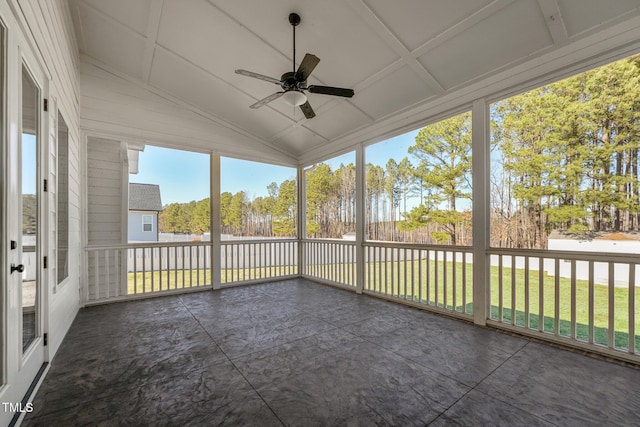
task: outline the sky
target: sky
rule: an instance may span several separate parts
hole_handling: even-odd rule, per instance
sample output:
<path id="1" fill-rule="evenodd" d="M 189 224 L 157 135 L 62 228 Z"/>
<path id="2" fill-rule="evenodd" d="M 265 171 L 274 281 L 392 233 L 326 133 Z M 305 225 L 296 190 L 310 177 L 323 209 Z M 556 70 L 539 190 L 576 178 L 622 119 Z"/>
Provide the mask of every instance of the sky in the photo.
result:
<path id="1" fill-rule="evenodd" d="M 163 206 L 170 203 L 182 203 L 200 200 L 209 197 L 210 180 L 209 175 L 209 154 L 163 148 L 147 145 L 139 157 L 139 174 L 129 176 L 129 182 L 136 183 L 159 184 Z M 233 194 L 244 190 L 250 198 L 268 195 L 267 186 L 272 182 L 280 183 L 289 179 L 295 179 L 296 172 L 295 168 L 221 157 L 221 192 L 229 192 Z M 390 157 L 400 161 L 407 153 L 408 147 L 413 145 L 418 130 L 416 130 L 367 147 L 365 151 L 366 162 L 384 166 Z M 355 152 L 351 152 L 325 161 L 333 170 L 341 164 L 355 163 Z"/>

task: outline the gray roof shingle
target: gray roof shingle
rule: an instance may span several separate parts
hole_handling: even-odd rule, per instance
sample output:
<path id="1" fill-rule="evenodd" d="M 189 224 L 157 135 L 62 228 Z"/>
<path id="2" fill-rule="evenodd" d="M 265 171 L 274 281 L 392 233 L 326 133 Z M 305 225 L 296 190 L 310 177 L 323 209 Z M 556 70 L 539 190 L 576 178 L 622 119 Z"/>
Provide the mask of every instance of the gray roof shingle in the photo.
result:
<path id="1" fill-rule="evenodd" d="M 162 211 L 162 205 L 159 185 L 153 184 L 149 184 L 129 183 L 129 210 L 152 211 Z"/>

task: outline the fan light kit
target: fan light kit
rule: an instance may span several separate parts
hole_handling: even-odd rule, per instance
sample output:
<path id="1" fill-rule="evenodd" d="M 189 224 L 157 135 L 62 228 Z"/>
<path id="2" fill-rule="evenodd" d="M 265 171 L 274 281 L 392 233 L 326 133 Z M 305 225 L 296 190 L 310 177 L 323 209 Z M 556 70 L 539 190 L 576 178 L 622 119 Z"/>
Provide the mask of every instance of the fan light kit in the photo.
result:
<path id="1" fill-rule="evenodd" d="M 250 108 L 255 109 L 259 108 L 278 98 L 282 97 L 286 103 L 295 106 L 299 106 L 307 119 L 315 118 L 315 113 L 309 103 L 305 92 L 351 98 L 355 94 L 352 89 L 313 85 L 307 86 L 307 79 L 318 64 L 320 59 L 312 54 L 306 54 L 297 70 L 295 66 L 296 62 L 295 57 L 296 52 L 295 47 L 295 29 L 301 21 L 300 16 L 294 12 L 289 15 L 289 21 L 293 28 L 293 71 L 284 73 L 280 80 L 260 74 L 240 69 L 234 70 L 238 74 L 262 80 L 276 84 L 280 86 L 282 90 L 254 103 Z"/>
<path id="2" fill-rule="evenodd" d="M 282 97 L 285 102 L 292 106 L 299 106 L 307 102 L 307 97 L 302 91 L 291 90 L 284 93 Z"/>

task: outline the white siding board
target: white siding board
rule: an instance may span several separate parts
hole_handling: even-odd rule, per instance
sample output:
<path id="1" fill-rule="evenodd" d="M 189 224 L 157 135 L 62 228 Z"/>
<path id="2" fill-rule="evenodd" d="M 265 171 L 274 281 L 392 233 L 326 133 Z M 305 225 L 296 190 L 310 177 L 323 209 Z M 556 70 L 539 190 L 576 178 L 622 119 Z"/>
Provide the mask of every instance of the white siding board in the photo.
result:
<path id="1" fill-rule="evenodd" d="M 87 199 L 88 241 L 89 245 L 121 244 L 121 230 L 122 200 L 121 196 L 122 182 L 122 163 L 119 143 L 99 138 L 87 138 Z"/>

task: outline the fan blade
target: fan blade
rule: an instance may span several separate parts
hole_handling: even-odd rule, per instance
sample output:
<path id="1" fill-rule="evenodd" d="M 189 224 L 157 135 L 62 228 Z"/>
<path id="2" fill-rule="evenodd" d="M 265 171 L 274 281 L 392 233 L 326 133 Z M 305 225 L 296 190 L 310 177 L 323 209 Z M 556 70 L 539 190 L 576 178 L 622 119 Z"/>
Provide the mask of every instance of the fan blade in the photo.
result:
<path id="1" fill-rule="evenodd" d="M 267 104 L 272 101 L 280 97 L 285 93 L 283 92 L 277 92 L 263 99 L 258 101 L 250 106 L 250 108 L 255 109 L 256 109 Z"/>
<path id="2" fill-rule="evenodd" d="M 310 85 L 307 90 L 311 93 L 315 93 L 320 94 L 337 96 L 346 97 L 350 98 L 353 97 L 354 93 L 353 89 L 337 88 L 336 87 L 320 86 Z"/>
<path id="3" fill-rule="evenodd" d="M 297 71 L 295 76 L 296 80 L 302 82 L 306 81 L 309 76 L 318 64 L 320 60 L 319 58 L 312 54 L 307 53 L 303 59 Z"/>
<path id="4" fill-rule="evenodd" d="M 301 105 L 300 104 L 300 108 L 307 119 L 311 119 L 311 118 L 315 117 L 315 113 L 308 101 Z"/>
<path id="5" fill-rule="evenodd" d="M 234 71 L 237 74 L 262 80 L 270 82 L 279 85 L 281 85 L 281 81 L 277 79 L 267 76 L 249 71 L 241 69 L 238 69 Z"/>

